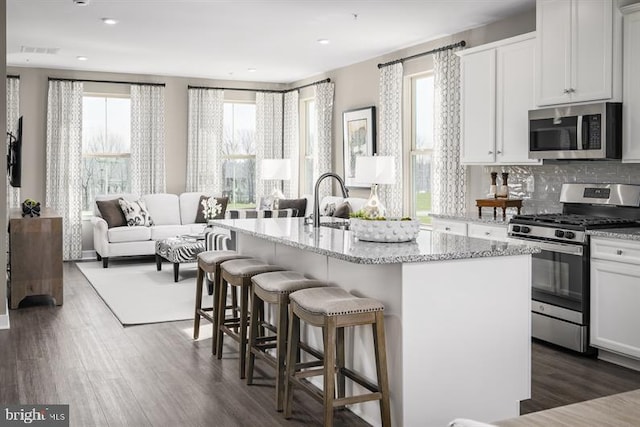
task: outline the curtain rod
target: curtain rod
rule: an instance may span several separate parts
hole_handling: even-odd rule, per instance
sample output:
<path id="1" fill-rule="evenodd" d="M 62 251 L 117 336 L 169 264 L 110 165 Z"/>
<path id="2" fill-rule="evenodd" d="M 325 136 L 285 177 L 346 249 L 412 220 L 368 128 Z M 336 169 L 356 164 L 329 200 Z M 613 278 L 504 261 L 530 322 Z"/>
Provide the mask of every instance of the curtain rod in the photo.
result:
<path id="1" fill-rule="evenodd" d="M 158 86 L 167 86 L 163 83 L 148 83 L 140 82 L 118 81 L 103 80 L 85 79 L 79 79 L 61 78 L 49 77 L 48 80 L 51 81 L 64 81 L 77 82 L 100 83 L 118 84 L 135 85 Z"/>
<path id="2" fill-rule="evenodd" d="M 329 77 L 325 79 L 321 80 L 304 85 L 290 89 L 282 90 L 257 89 L 243 88 L 217 87 L 193 86 L 189 85 L 187 89 L 200 89 L 223 90 L 246 91 L 254 92 L 273 93 L 285 93 L 316 85 L 324 83 L 328 83 L 331 81 Z"/>
<path id="3" fill-rule="evenodd" d="M 456 43 L 441 47 L 433 49 L 429 51 L 409 56 L 385 63 L 382 63 L 377 65 L 379 69 L 388 66 L 393 65 L 399 63 L 403 63 L 404 61 L 414 59 L 423 56 L 441 51 L 452 49 L 456 47 L 462 47 L 466 46 L 466 42 L 463 40 Z"/>

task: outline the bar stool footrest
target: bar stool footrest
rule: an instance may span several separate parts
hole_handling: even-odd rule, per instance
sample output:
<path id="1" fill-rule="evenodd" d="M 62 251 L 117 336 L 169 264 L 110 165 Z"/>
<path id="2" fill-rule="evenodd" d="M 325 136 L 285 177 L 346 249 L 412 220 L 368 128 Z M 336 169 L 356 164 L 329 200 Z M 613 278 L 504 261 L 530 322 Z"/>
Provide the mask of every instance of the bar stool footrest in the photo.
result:
<path id="1" fill-rule="evenodd" d="M 334 407 L 343 407 L 343 406 L 366 402 L 376 400 L 381 400 L 382 394 L 378 392 L 374 393 L 362 395 L 351 396 L 342 398 L 338 398 L 334 399 L 333 404 Z"/>
<path id="2" fill-rule="evenodd" d="M 379 386 L 377 384 L 373 383 L 356 372 L 353 371 L 348 368 L 340 368 L 340 372 L 348 378 L 357 383 L 371 392 L 376 393 L 380 392 Z"/>

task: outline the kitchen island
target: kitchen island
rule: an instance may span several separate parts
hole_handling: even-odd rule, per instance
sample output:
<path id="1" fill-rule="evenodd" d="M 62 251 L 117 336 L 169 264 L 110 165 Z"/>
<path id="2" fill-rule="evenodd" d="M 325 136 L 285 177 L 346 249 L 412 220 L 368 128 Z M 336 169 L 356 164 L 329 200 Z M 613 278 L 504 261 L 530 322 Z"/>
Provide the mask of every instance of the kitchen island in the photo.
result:
<path id="1" fill-rule="evenodd" d="M 392 419 L 395 426 L 444 426 L 456 417 L 471 418 L 487 422 L 519 416 L 519 401 L 530 397 L 530 336 L 531 254 L 538 249 L 508 243 L 476 239 L 436 232 L 421 231 L 416 240 L 404 243 L 377 243 L 358 241 L 350 231 L 326 227 L 313 228 L 301 218 L 214 220 L 213 226 L 231 230 L 238 251 L 344 288 L 356 295 L 376 298 L 384 303 Z M 346 335 L 346 363 L 372 380 L 376 379 L 371 328 L 360 327 Z M 372 425 L 380 425 L 378 403 L 370 402 L 349 407 Z M 319 348 L 321 341 L 319 331 L 307 330 L 307 339 Z"/>

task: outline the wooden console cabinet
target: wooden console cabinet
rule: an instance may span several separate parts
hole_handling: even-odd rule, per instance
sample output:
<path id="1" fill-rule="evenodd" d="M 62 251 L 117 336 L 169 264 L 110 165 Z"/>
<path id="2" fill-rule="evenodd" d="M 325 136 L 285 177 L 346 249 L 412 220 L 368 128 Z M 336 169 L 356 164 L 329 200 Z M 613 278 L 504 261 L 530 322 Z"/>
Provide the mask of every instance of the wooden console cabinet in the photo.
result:
<path id="1" fill-rule="evenodd" d="M 43 208 L 40 217 L 22 217 L 19 209 L 11 210 L 9 220 L 9 245 L 10 272 L 9 289 L 10 299 L 9 304 L 11 309 L 16 309 L 21 301 L 27 296 L 38 295 L 51 295 L 55 300 L 56 305 L 63 305 L 63 270 L 62 247 L 62 218 L 49 208 Z"/>

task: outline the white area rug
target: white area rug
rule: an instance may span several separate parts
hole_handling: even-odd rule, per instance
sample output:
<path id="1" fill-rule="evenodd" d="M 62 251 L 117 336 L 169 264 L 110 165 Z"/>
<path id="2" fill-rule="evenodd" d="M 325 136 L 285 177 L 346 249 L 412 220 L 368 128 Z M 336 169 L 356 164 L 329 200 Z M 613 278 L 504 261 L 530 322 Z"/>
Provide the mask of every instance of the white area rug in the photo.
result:
<path id="1" fill-rule="evenodd" d="M 176 284 L 173 279 L 173 266 L 169 263 L 163 263 L 162 270 L 157 272 L 155 262 L 141 261 L 131 262 L 127 260 L 119 261 L 110 261 L 108 269 L 102 268 L 102 262 L 77 262 L 78 267 L 107 305 L 123 325 L 131 325 L 193 319 L 195 302 L 196 262 L 181 264 L 179 280 Z M 212 297 L 208 295 L 204 283 L 203 296 L 203 306 L 211 306 Z"/>

